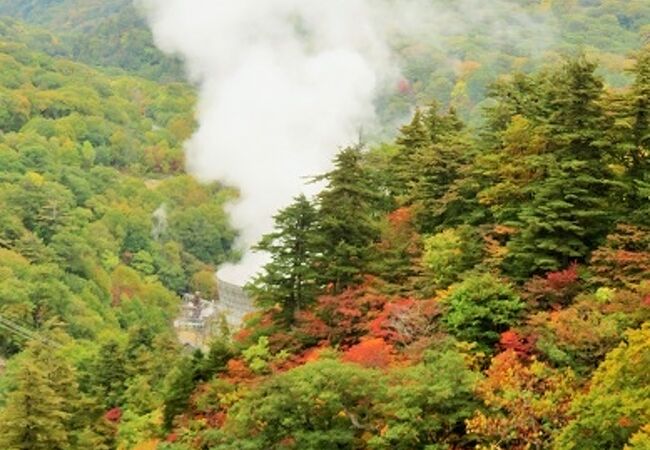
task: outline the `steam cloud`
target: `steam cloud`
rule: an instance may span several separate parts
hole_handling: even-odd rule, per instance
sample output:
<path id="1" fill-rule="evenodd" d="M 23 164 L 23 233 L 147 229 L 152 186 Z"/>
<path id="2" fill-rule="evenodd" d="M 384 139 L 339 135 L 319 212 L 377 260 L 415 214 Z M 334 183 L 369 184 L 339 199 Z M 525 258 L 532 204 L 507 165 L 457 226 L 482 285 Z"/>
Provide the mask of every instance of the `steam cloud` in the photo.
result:
<path id="1" fill-rule="evenodd" d="M 219 180 L 239 188 L 242 196 L 230 211 L 234 224 L 242 231 L 241 244 L 248 247 L 272 228 L 272 216 L 296 195 L 314 188 L 305 185 L 303 177 L 328 171 L 332 156 L 340 147 L 356 140 L 359 128 L 374 121 L 373 101 L 381 87 L 398 74 L 386 39 L 389 32 L 413 35 L 455 33 L 487 21 L 494 25 L 495 32 L 509 28 L 499 23 L 504 18 L 489 16 L 494 2 L 486 9 L 481 0 L 466 0 L 452 3 L 423 0 L 135 0 L 146 11 L 157 45 L 165 51 L 179 55 L 185 60 L 189 78 L 200 87 L 200 99 L 198 107 L 199 129 L 186 145 L 188 169 L 202 180 Z M 242 283 L 257 271 L 263 262 L 264 255 L 248 253 L 240 264 L 223 268 L 219 275 L 231 281 Z M 530 29 L 527 18 L 516 17 L 522 28 Z"/>

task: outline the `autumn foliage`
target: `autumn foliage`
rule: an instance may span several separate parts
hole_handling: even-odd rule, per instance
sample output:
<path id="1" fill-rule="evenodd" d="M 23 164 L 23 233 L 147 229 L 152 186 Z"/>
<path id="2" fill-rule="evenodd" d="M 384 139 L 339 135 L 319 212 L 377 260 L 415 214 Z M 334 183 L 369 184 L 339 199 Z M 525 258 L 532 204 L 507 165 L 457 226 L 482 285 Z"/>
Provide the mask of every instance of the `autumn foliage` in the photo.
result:
<path id="1" fill-rule="evenodd" d="M 393 348 L 381 338 L 374 338 L 363 341 L 347 350 L 342 357 L 344 361 L 356 363 L 369 368 L 385 368 L 390 364 L 393 358 Z"/>

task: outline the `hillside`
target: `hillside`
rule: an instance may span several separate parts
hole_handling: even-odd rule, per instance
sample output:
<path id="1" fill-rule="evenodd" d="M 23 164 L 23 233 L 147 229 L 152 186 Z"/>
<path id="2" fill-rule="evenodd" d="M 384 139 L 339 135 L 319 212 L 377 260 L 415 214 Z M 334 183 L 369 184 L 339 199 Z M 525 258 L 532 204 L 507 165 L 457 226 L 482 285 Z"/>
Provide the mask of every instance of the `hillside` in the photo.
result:
<path id="1" fill-rule="evenodd" d="M 109 68 L 118 68 L 137 75 L 156 80 L 167 81 L 180 81 L 184 78 L 180 61 L 165 55 L 153 45 L 152 36 L 143 17 L 133 4 L 133 0 L 113 0 L 109 1 L 91 0 L 31 0 L 23 1 L 1 0 L 0 5 L 0 16 L 13 17 L 34 27 L 32 32 L 37 34 L 38 38 L 31 41 L 32 47 L 47 52 L 52 55 L 64 56 L 87 64 Z"/>
<path id="2" fill-rule="evenodd" d="M 195 359 L 175 383 L 194 395 L 183 397 L 188 409 L 171 421 L 184 408 L 169 402 L 164 407 L 173 444 L 161 446 L 166 449 L 377 449 L 546 448 L 569 449 L 637 449 L 648 445 L 649 395 L 650 205 L 650 50 L 648 46 L 635 61 L 632 86 L 624 90 L 606 90 L 595 65 L 582 55 L 531 75 L 514 74 L 493 86 L 480 135 L 473 135 L 456 115 L 433 106 L 419 110 L 394 141 L 366 151 L 356 146 L 342 150 L 335 159 L 335 169 L 322 177 L 327 186 L 312 201 L 302 196 L 276 216 L 276 230 L 263 238 L 258 247 L 271 252 L 272 260 L 249 288 L 261 309 L 238 334 L 215 341 L 210 355 L 220 355 L 219 376 L 205 377 Z"/>
<path id="3" fill-rule="evenodd" d="M 530 72 L 551 61 L 557 62 L 564 55 L 582 49 L 600 63 L 599 70 L 609 84 L 621 87 L 630 81 L 620 69 L 631 64 L 629 53 L 640 47 L 650 36 L 650 6 L 645 0 L 606 1 L 500 0 L 487 5 L 477 0 L 465 0 L 451 4 L 445 0 L 430 0 L 430 8 L 434 16 L 443 11 L 447 21 L 436 21 L 421 31 L 413 34 L 394 33 L 391 44 L 398 56 L 404 79 L 399 86 L 390 86 L 376 105 L 381 122 L 392 129 L 417 105 L 427 104 L 434 100 L 446 106 L 451 105 L 473 124 L 480 121 L 480 108 L 485 99 L 487 86 L 500 75 L 515 71 Z M 31 43 L 47 53 L 62 55 L 88 64 L 106 67 L 116 67 L 156 80 L 182 80 L 183 74 L 180 62 L 164 55 L 156 48 L 145 22 L 131 0 L 28 0 L 24 1 L 0 0 L 0 16 L 11 16 L 44 29 L 53 34 L 48 40 L 42 35 Z"/>
<path id="4" fill-rule="evenodd" d="M 417 36 L 391 35 L 404 78 L 377 100 L 384 140 L 340 149 L 330 171 L 314 178 L 321 190 L 313 197 L 300 196 L 274 216 L 275 227 L 257 245 L 271 260 L 245 288 L 259 308 L 235 331 L 222 320 L 210 323 L 214 338 L 206 352 L 181 347 L 172 326 L 185 292 L 215 299 L 217 266 L 240 257 L 234 247 L 238 232 L 229 222 L 227 202 L 238 197 L 237 186 L 199 182 L 185 171 L 184 144 L 196 130 L 197 91 L 180 79 L 180 65 L 155 49 L 145 24 L 128 0 L 0 0 L 0 389 L 0 450 L 272 450 L 647 449 L 650 445 L 650 4 L 644 0 L 506 0 L 490 2 L 429 0 L 432 8 L 447 7 L 446 21 L 463 26 L 429 27 Z"/>
<path id="5" fill-rule="evenodd" d="M 0 42 L 0 169 L 0 356 L 11 358 L 1 389 L 6 413 L 26 414 L 27 419 L 41 420 L 37 413 L 21 409 L 3 394 L 28 382 L 30 395 L 53 395 L 45 383 L 45 373 L 24 371 L 55 370 L 69 392 L 65 397 L 81 409 L 73 415 L 79 423 L 66 429 L 69 436 L 65 448 L 88 448 L 91 442 L 109 442 L 114 437 L 99 431 L 105 410 L 126 400 L 126 389 L 146 385 L 157 391 L 165 379 L 164 367 L 181 355 L 170 324 L 179 306 L 179 293 L 194 289 L 213 296 L 215 266 L 232 257 L 229 249 L 235 237 L 223 209 L 224 202 L 236 194 L 218 185 L 202 185 L 183 173 L 182 141 L 192 133 L 194 94 L 183 84 L 162 85 L 129 76 L 112 77 L 75 62 L 53 58 L 3 38 Z M 55 425 L 46 422 L 43 448 L 60 448 Z M 17 417 L 2 420 L 9 427 Z M 3 431 L 1 440 L 14 436 Z M 14 448 L 3 440 L 1 448 Z"/>

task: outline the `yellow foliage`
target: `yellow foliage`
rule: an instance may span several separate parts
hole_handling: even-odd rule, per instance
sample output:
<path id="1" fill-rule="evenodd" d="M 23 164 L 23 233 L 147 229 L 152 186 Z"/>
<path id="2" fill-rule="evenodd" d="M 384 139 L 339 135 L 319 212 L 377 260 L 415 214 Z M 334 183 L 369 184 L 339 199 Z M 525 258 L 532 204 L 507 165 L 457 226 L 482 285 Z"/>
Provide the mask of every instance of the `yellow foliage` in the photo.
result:
<path id="1" fill-rule="evenodd" d="M 160 444 L 160 440 L 156 439 L 152 439 L 154 440 L 149 440 L 139 444 L 134 447 L 133 446 L 133 450 L 156 450 L 158 447 L 159 442 Z"/>

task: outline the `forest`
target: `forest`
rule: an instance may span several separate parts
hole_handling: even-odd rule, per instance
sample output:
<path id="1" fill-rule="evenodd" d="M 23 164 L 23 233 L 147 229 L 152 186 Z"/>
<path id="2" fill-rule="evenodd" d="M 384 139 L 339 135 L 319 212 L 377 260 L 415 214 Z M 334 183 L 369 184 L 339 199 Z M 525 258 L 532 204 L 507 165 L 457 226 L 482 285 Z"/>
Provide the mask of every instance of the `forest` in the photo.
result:
<path id="1" fill-rule="evenodd" d="M 205 350 L 183 348 L 172 325 L 186 291 L 216 297 L 216 267 L 240 258 L 227 204 L 239 196 L 237 186 L 200 182 L 186 172 L 183 145 L 196 129 L 197 91 L 184 80 L 180 62 L 157 51 L 144 21 L 127 1 L 36 0 L 0 2 L 0 448 L 8 450 L 262 450 L 649 449 L 650 439 L 650 4 L 641 0 L 514 0 L 505 3 L 556 24 L 559 33 L 540 56 L 527 56 L 533 41 L 504 42 L 479 23 L 473 35 L 432 36 L 419 42 L 396 42 L 405 78 L 378 101 L 381 122 L 390 127 L 407 111 L 410 117 L 379 140 L 351 145 L 338 151 L 331 170 L 312 179 L 324 187 L 314 198 L 301 195 L 274 216 L 275 227 L 255 247 L 272 258 L 246 288 L 259 307 L 238 330 L 223 325 Z"/>

